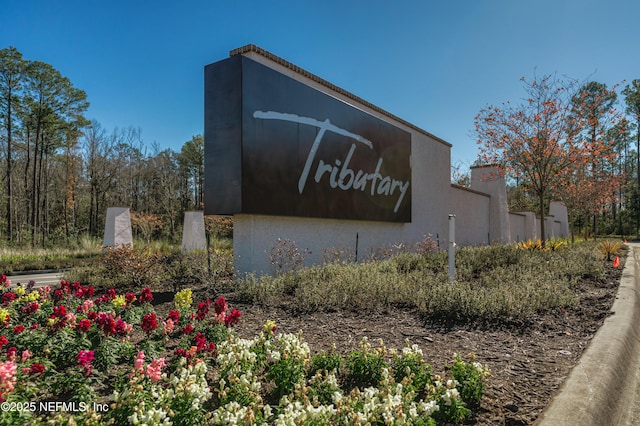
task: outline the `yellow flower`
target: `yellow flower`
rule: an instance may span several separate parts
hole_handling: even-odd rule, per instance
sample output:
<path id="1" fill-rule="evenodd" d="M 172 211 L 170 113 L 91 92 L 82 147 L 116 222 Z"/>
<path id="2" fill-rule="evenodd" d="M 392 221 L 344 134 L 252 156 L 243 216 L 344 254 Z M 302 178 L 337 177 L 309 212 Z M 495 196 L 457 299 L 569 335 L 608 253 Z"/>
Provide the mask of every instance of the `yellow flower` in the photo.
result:
<path id="1" fill-rule="evenodd" d="M 37 291 L 32 291 L 25 296 L 25 300 L 30 302 L 38 300 L 40 296 L 40 293 Z"/>
<path id="2" fill-rule="evenodd" d="M 122 307 L 126 305 L 125 295 L 117 295 L 111 302 L 114 307 Z"/>
<path id="3" fill-rule="evenodd" d="M 189 309 L 192 304 L 192 290 L 188 288 L 180 291 L 174 296 L 174 302 L 176 307 L 181 310 Z"/>
<path id="4" fill-rule="evenodd" d="M 25 294 L 25 290 L 24 288 L 20 286 L 16 286 L 14 289 L 14 293 L 19 297 Z"/>
<path id="5" fill-rule="evenodd" d="M 0 323 L 5 323 L 9 318 L 9 313 L 7 310 L 3 309 L 0 308 Z"/>
<path id="6" fill-rule="evenodd" d="M 276 322 L 272 320 L 267 320 L 264 325 L 263 328 L 263 332 L 264 332 L 270 335 L 273 335 L 276 329 Z"/>

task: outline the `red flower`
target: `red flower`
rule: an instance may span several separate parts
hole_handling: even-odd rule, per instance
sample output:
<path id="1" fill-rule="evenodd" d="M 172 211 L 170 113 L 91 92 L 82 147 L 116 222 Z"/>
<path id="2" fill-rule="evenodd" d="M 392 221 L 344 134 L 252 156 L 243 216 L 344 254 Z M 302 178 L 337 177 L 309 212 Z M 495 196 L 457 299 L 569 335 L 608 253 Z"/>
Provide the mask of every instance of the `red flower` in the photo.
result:
<path id="1" fill-rule="evenodd" d="M 143 317 L 142 322 L 142 326 L 143 330 L 147 333 L 150 333 L 158 327 L 156 314 L 152 312 L 150 312 Z"/>
<path id="2" fill-rule="evenodd" d="M 96 305 L 97 304 L 102 303 L 107 303 L 114 299 L 117 295 L 115 289 L 111 288 L 107 290 L 107 292 L 102 295 L 95 300 Z"/>
<path id="3" fill-rule="evenodd" d="M 181 333 L 186 334 L 191 334 L 194 332 L 194 328 L 192 324 L 187 324 L 181 331 Z"/>
<path id="4" fill-rule="evenodd" d="M 53 293 L 53 297 L 55 301 L 59 301 L 64 298 L 64 294 L 63 290 L 59 289 L 55 289 Z"/>
<path id="5" fill-rule="evenodd" d="M 98 323 L 99 327 L 107 336 L 116 334 L 116 323 L 113 317 L 103 312 L 100 312 L 96 319 Z"/>
<path id="6" fill-rule="evenodd" d="M 127 305 L 131 304 L 132 303 L 136 300 L 136 297 L 134 293 L 129 292 L 125 294 L 125 300 Z"/>
<path id="7" fill-rule="evenodd" d="M 8 360 L 15 361 L 17 352 L 17 348 L 15 347 L 10 347 L 7 351 L 6 356 Z"/>
<path id="8" fill-rule="evenodd" d="M 28 302 L 26 305 L 21 308 L 22 312 L 26 314 L 30 314 L 35 313 L 39 308 L 39 303 L 35 301 L 31 301 L 33 302 Z"/>
<path id="9" fill-rule="evenodd" d="M 41 375 L 43 374 L 45 370 L 45 366 L 43 364 L 39 363 L 36 363 L 32 364 L 29 370 L 29 375 Z"/>
<path id="10" fill-rule="evenodd" d="M 217 315 L 224 314 L 226 311 L 228 307 L 227 303 L 224 298 L 225 297 L 220 297 L 215 301 L 214 306 L 214 310 Z"/>
<path id="11" fill-rule="evenodd" d="M 148 287 L 143 289 L 138 299 L 141 305 L 142 304 L 148 303 L 153 300 L 153 296 L 151 291 Z"/>
<path id="12" fill-rule="evenodd" d="M 233 308 L 230 314 L 228 314 L 225 318 L 225 326 L 228 327 L 232 325 L 234 325 L 238 323 L 241 316 L 242 316 L 241 312 L 234 308 Z"/>
<path id="13" fill-rule="evenodd" d="M 53 311 L 52 317 L 64 318 L 67 313 L 66 308 L 64 305 L 60 305 L 58 306 L 54 306 Z"/>
<path id="14" fill-rule="evenodd" d="M 84 319 L 80 320 L 76 328 L 82 332 L 86 332 L 90 329 L 91 325 L 91 321 L 87 319 Z"/>
<path id="15" fill-rule="evenodd" d="M 199 302 L 196 317 L 199 320 L 203 320 L 206 316 L 206 315 L 209 311 L 211 304 L 211 300 L 207 298 L 206 302 Z"/>
<path id="16" fill-rule="evenodd" d="M 0 348 L 5 345 L 9 343 L 9 342 L 5 335 L 1 335 L 0 338 Z"/>
<path id="17" fill-rule="evenodd" d="M 201 333 L 199 333 L 194 337 L 196 348 L 197 346 L 198 350 L 202 350 L 206 345 L 207 344 L 207 340 L 205 336 Z"/>
<path id="18" fill-rule="evenodd" d="M 131 330 L 131 326 L 119 317 L 116 320 L 115 324 L 115 328 L 116 334 L 123 336 L 124 336 Z"/>
<path id="19" fill-rule="evenodd" d="M 5 305 L 7 305 L 12 302 L 16 298 L 16 294 L 13 292 L 7 292 L 2 295 L 2 303 Z"/>
<path id="20" fill-rule="evenodd" d="M 179 320 L 180 316 L 180 312 L 177 310 L 170 310 L 169 313 L 168 318 L 171 319 L 177 324 Z"/>
<path id="21" fill-rule="evenodd" d="M 18 325 L 13 328 L 15 333 L 18 334 L 20 334 L 25 329 L 24 325 Z"/>

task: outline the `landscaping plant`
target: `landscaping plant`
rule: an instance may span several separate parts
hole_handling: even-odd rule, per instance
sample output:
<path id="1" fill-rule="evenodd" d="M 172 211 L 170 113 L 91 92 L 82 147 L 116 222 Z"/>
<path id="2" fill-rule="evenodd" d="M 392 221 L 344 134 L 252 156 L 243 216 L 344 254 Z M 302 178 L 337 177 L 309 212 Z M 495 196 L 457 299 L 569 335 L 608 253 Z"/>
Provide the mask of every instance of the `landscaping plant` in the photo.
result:
<path id="1" fill-rule="evenodd" d="M 390 364 L 383 358 L 387 352 L 383 345 L 373 349 L 366 340 L 344 359 L 336 352 L 313 354 L 301 335 L 278 333 L 275 322 L 269 320 L 253 339 L 240 339 L 232 330 L 243 315 L 220 297 L 215 300 L 194 301 L 190 288 L 176 293 L 172 309 L 162 317 L 152 306 L 153 295 L 149 288 L 136 292 L 118 293 L 114 288 L 98 295 L 92 286 L 62 281 L 60 288 L 10 289 L 8 279 L 3 275 L 0 315 L 0 425 L 145 424 L 149 425 L 314 424 L 402 424 L 429 425 L 459 422 L 469 414 L 464 395 L 468 393 L 477 401 L 481 396 L 486 375 L 473 375 L 475 365 L 457 358 L 449 369 L 454 375 L 446 379 L 432 375 L 417 346 L 407 346 Z"/>

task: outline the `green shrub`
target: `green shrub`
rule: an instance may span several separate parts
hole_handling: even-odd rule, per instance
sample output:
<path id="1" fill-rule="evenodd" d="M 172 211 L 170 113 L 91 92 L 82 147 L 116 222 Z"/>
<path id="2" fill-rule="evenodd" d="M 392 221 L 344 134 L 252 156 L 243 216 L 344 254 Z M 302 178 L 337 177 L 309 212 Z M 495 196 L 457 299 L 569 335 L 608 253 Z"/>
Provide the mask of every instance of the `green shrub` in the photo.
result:
<path id="1" fill-rule="evenodd" d="M 383 379 L 383 369 L 389 368 L 384 359 L 387 349 L 383 346 L 373 349 L 365 336 L 359 344 L 360 349 L 351 351 L 347 356 L 346 366 L 347 370 L 347 381 L 351 386 L 360 388 L 373 387 L 377 387 Z"/>
<path id="2" fill-rule="evenodd" d="M 475 361 L 475 357 L 472 353 L 469 357 L 471 362 L 465 362 L 458 354 L 454 354 L 454 365 L 447 367 L 452 376 L 458 383 L 457 387 L 464 402 L 470 406 L 474 406 L 478 404 L 484 393 L 486 379 L 490 376 L 489 368 Z"/>
<path id="3" fill-rule="evenodd" d="M 341 355 L 333 351 L 329 352 L 324 351 L 320 351 L 311 357 L 310 365 L 308 370 L 310 375 L 314 375 L 319 372 L 325 371 L 329 373 L 338 374 L 342 365 L 343 359 Z"/>
<path id="4" fill-rule="evenodd" d="M 578 300 L 574 293 L 575 286 L 585 279 L 604 281 L 606 270 L 593 245 L 580 243 L 554 250 L 522 250 L 513 245 L 461 248 L 456 251 L 456 275 L 453 283 L 448 279 L 447 254 L 442 252 L 421 255 L 404 252 L 382 261 L 370 261 L 358 264 L 333 262 L 325 265 L 299 269 L 296 273 L 281 274 L 277 276 L 248 277 L 238 283 L 241 295 L 254 302 L 269 305 L 291 303 L 296 309 L 307 312 L 336 310 L 340 309 L 362 311 L 403 308 L 415 309 L 428 316 L 458 321 L 470 321 L 523 320 L 539 313 L 574 305 Z"/>

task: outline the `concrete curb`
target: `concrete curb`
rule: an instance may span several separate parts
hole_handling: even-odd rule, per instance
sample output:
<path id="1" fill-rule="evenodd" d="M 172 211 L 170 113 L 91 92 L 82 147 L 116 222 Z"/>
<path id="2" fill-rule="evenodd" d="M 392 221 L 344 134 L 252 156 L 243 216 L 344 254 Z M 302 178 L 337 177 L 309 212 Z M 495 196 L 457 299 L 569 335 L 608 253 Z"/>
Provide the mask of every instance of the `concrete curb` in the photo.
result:
<path id="1" fill-rule="evenodd" d="M 618 293 L 611 310 L 613 314 L 606 319 L 552 401 L 539 417 L 535 424 L 542 426 L 581 425 L 621 425 L 627 423 L 633 407 L 636 388 L 636 374 L 640 366 L 640 333 L 638 329 L 640 318 L 640 287 L 636 265 L 640 249 L 638 244 L 629 244 L 630 250 L 622 275 Z"/>

